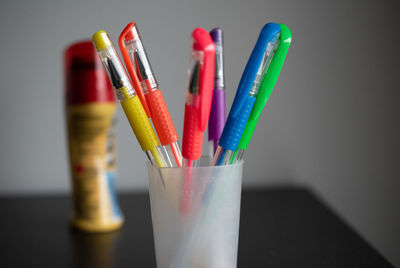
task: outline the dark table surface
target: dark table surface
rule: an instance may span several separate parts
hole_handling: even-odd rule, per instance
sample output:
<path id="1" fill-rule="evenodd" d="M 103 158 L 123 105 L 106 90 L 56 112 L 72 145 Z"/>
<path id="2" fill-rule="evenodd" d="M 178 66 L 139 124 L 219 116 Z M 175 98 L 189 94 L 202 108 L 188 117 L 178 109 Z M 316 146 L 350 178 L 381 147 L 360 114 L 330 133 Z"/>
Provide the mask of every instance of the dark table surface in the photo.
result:
<path id="1" fill-rule="evenodd" d="M 126 219 L 124 227 L 120 231 L 103 234 L 86 234 L 68 229 L 68 221 L 71 199 L 65 196 L 21 198 L 0 198 L 1 219 L 0 224 L 0 267 L 94 267 L 98 268 L 109 267 L 156 267 L 148 194 L 124 194 L 119 197 L 120 204 Z M 393 267 L 384 258 L 353 230 L 316 198 L 314 194 L 308 190 L 296 188 L 274 188 L 265 190 L 243 191 L 242 198 L 238 262 L 238 267 Z"/>

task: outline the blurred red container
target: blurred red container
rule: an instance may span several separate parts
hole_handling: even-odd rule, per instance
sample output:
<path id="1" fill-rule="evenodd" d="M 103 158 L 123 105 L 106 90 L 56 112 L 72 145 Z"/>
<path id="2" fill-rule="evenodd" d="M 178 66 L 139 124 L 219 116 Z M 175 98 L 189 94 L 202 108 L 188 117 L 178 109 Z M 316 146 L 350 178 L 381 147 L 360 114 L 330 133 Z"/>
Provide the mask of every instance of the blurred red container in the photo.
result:
<path id="1" fill-rule="evenodd" d="M 71 222 L 74 227 L 87 232 L 105 232 L 117 229 L 123 224 L 123 218 L 117 200 L 115 189 L 115 141 L 114 120 L 116 109 L 115 94 L 95 49 L 91 41 L 83 41 L 72 45 L 66 49 L 64 57 L 65 71 L 65 97 L 71 179 L 73 188 L 73 208 Z"/>

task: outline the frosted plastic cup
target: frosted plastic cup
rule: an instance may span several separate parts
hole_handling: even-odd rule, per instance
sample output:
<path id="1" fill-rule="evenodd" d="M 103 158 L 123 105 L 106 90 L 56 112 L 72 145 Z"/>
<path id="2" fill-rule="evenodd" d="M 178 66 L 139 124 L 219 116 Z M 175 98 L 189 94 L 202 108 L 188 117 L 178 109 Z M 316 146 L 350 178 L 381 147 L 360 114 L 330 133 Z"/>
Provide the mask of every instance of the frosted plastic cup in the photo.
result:
<path id="1" fill-rule="evenodd" d="M 243 160 L 237 164 L 224 166 L 208 166 L 177 168 L 161 168 L 148 164 L 148 173 L 152 220 L 157 268 L 191 268 L 200 267 L 231 268 L 237 266 L 237 257 L 239 226 Z"/>

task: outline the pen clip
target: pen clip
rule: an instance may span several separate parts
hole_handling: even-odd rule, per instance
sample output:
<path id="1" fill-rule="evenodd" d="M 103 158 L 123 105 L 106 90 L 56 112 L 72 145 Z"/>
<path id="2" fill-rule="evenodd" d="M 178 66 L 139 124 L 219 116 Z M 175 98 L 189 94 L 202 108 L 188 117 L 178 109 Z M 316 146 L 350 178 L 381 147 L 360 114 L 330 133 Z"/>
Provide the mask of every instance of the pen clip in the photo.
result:
<path id="1" fill-rule="evenodd" d="M 259 92 L 255 103 L 252 111 L 250 115 L 249 120 L 258 120 L 264 107 L 267 102 L 269 97 L 272 92 L 277 81 L 281 70 L 283 66 L 286 56 L 292 40 L 291 31 L 287 26 L 283 24 L 279 24 L 281 29 L 280 34 L 280 43 L 270 64 L 264 79 L 261 83 Z"/>
<path id="2" fill-rule="evenodd" d="M 193 31 L 192 36 L 194 41 L 192 46 L 193 50 L 202 51 L 204 56 L 203 59 L 203 63 L 200 70 L 199 83 L 199 104 L 198 108 L 199 112 L 199 125 L 200 131 L 204 132 L 207 128 L 210 112 L 212 100 L 213 89 L 214 83 L 215 61 L 215 46 L 213 41 L 210 35 L 205 29 L 201 28 L 197 28 Z"/>
<path id="3" fill-rule="evenodd" d="M 134 88 L 138 95 L 143 107 L 146 112 L 147 116 L 150 118 L 151 116 L 149 108 L 137 75 L 129 56 L 129 54 L 125 46 L 124 40 L 127 38 L 132 39 L 134 38 L 133 33 L 132 35 L 132 30 L 135 25 L 135 23 L 131 21 L 124 29 L 121 33 L 119 39 L 119 45 L 121 52 L 123 58 L 126 66 Z"/>
<path id="4" fill-rule="evenodd" d="M 234 99 L 231 110 L 231 116 L 236 117 L 241 110 L 243 106 L 246 101 L 251 89 L 261 63 L 268 44 L 272 40 L 274 36 L 280 32 L 280 26 L 275 23 L 267 23 L 263 28 L 261 32 L 254 48 L 250 56 L 240 81 L 237 92 Z"/>

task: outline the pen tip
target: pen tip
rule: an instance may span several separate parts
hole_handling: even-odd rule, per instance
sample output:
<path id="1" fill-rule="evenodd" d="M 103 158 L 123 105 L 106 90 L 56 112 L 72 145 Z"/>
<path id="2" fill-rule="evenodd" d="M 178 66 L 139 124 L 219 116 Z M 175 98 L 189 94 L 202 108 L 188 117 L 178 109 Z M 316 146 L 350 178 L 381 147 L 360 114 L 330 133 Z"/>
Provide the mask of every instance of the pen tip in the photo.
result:
<path id="1" fill-rule="evenodd" d="M 114 64 L 110 58 L 107 58 L 107 64 L 109 71 L 110 75 L 110 79 L 112 83 L 113 87 L 118 89 L 122 87 L 123 86 L 120 75 L 119 74 Z"/>
<path id="2" fill-rule="evenodd" d="M 197 61 L 195 65 L 193 68 L 193 69 L 190 80 L 189 91 L 192 94 L 196 94 L 198 93 L 199 85 L 199 64 Z"/>
<path id="3" fill-rule="evenodd" d="M 144 80 L 148 79 L 148 75 L 147 75 L 142 61 L 139 55 L 138 51 L 135 51 L 134 53 L 137 69 L 138 67 L 139 76 L 140 76 L 142 80 Z"/>

